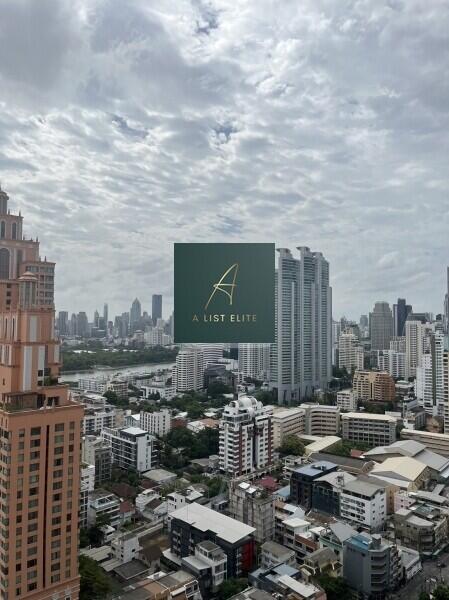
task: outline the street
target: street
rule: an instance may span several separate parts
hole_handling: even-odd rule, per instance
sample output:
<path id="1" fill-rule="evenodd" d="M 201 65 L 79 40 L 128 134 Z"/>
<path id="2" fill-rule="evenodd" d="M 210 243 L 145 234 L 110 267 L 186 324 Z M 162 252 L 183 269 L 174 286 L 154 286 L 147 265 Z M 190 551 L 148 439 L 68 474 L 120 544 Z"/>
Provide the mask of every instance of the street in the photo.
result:
<path id="1" fill-rule="evenodd" d="M 416 576 L 400 589 L 389 595 L 390 600 L 417 600 L 422 591 L 431 592 L 439 583 L 449 584 L 449 551 L 445 550 L 437 559 L 423 561 L 422 565 L 422 569 Z"/>

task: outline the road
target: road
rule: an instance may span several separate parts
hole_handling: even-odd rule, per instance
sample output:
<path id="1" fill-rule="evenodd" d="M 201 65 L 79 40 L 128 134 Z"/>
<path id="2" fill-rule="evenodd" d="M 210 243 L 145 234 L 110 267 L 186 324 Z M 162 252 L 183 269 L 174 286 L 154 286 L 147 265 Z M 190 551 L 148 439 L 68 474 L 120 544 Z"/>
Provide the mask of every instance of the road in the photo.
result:
<path id="1" fill-rule="evenodd" d="M 426 560 L 422 562 L 422 570 L 410 581 L 407 584 L 387 597 L 391 600 L 417 600 L 421 591 L 431 592 L 435 587 L 441 583 L 449 585 L 449 550 L 442 552 L 438 559 Z"/>

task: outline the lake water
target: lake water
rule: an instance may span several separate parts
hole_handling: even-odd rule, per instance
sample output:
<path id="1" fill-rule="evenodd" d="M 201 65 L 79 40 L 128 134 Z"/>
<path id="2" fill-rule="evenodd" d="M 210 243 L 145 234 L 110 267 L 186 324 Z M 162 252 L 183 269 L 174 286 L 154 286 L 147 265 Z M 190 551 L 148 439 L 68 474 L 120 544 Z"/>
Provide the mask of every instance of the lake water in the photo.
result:
<path id="1" fill-rule="evenodd" d="M 170 369 L 174 366 L 175 362 L 168 363 L 159 363 L 143 364 L 134 366 L 116 367 L 96 369 L 85 371 L 65 373 L 61 373 L 60 378 L 60 382 L 74 382 L 81 378 L 101 378 L 106 376 L 115 375 L 123 376 L 126 375 L 143 375 L 165 369 Z"/>

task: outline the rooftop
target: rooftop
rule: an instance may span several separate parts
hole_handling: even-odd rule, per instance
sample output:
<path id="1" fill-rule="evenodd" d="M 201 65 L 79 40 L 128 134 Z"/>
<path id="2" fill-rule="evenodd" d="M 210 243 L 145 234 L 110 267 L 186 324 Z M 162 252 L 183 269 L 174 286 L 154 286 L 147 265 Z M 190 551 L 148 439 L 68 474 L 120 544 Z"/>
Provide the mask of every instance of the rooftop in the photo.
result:
<path id="1" fill-rule="evenodd" d="M 343 493 L 349 492 L 350 493 L 352 492 L 364 495 L 370 497 L 374 496 L 377 492 L 383 488 L 379 485 L 358 479 L 356 479 L 344 485 Z"/>
<path id="2" fill-rule="evenodd" d="M 210 530 L 222 539 L 230 543 L 234 543 L 250 535 L 254 534 L 255 528 L 251 527 L 204 506 L 194 502 L 171 513 L 172 519 L 178 519 L 193 526 L 203 532 Z"/>
<path id="3" fill-rule="evenodd" d="M 374 466 L 371 472 L 372 475 L 380 477 L 388 477 L 391 479 L 399 479 L 409 481 L 415 481 L 423 472 L 427 468 L 425 464 L 414 458 L 406 456 L 402 456 L 398 457 L 392 457 L 387 459 L 381 463 Z"/>
<path id="4" fill-rule="evenodd" d="M 327 461 L 318 461 L 311 464 L 300 467 L 295 469 L 294 473 L 298 473 L 314 477 L 319 476 L 320 473 L 324 473 L 333 469 L 336 469 L 337 465 L 334 463 Z"/>
<path id="5" fill-rule="evenodd" d="M 388 422 L 396 424 L 396 419 L 391 416 L 383 414 L 368 413 L 360 412 L 348 412 L 341 415 L 342 419 L 345 420 L 349 418 L 352 419 L 357 419 L 376 420 Z"/>

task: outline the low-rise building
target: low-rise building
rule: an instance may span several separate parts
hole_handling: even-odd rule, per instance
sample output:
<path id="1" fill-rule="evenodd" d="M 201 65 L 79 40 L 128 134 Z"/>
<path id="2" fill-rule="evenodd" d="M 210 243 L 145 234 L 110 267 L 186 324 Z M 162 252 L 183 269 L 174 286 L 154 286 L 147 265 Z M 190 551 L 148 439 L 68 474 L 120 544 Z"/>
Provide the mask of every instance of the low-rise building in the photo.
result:
<path id="1" fill-rule="evenodd" d="M 246 481 L 238 480 L 231 480 L 229 487 L 229 513 L 231 517 L 239 521 L 255 528 L 255 538 L 257 543 L 263 543 L 274 538 L 274 497 L 261 487 Z"/>
<path id="2" fill-rule="evenodd" d="M 294 549 L 293 550 L 273 541 L 268 541 L 262 544 L 260 552 L 260 567 L 263 569 L 269 569 L 280 564 L 285 564 L 295 566 L 296 562 Z"/>
<path id="3" fill-rule="evenodd" d="M 194 554 L 186 557 L 182 557 L 182 565 L 186 570 L 194 575 L 199 583 L 203 598 L 207 598 L 215 595 L 221 584 L 227 579 L 227 556 L 223 550 L 216 544 L 209 540 L 205 540 L 195 545 Z"/>
<path id="4" fill-rule="evenodd" d="M 340 494 L 345 485 L 356 479 L 355 476 L 344 471 L 332 471 L 314 480 L 312 486 L 312 509 L 325 514 L 336 516 L 340 516 Z"/>
<path id="5" fill-rule="evenodd" d="M 119 429 L 111 429 L 107 428 L 102 431 L 102 438 L 112 447 L 112 456 L 113 464 L 123 469 L 141 472 L 147 471 L 154 467 L 157 462 L 157 445 L 155 437 L 139 427 L 127 427 Z"/>
<path id="6" fill-rule="evenodd" d="M 343 411 L 357 411 L 357 401 L 351 388 L 348 389 L 342 390 L 337 392 L 336 403 L 337 407 L 338 407 Z"/>
<path id="7" fill-rule="evenodd" d="M 170 524 L 170 551 L 177 557 L 185 557 L 190 555 L 192 547 L 205 540 L 213 541 L 227 555 L 227 578 L 234 577 L 241 577 L 253 569 L 255 562 L 255 542 L 254 538 L 255 528 L 251 527 L 197 503 L 193 503 L 172 513 Z"/>
<path id="8" fill-rule="evenodd" d="M 95 466 L 84 463 L 81 466 L 80 498 L 79 509 L 79 524 L 80 528 L 86 528 L 88 525 L 88 509 L 89 493 L 93 491 L 95 486 Z"/>
<path id="9" fill-rule="evenodd" d="M 140 427 L 151 434 L 160 437 L 165 436 L 171 429 L 171 415 L 169 409 L 161 409 L 160 411 L 150 412 L 140 411 Z"/>
<path id="10" fill-rule="evenodd" d="M 89 435 L 101 432 L 102 429 L 106 427 L 115 427 L 116 413 L 115 407 L 108 405 L 102 406 L 86 406 L 84 413 L 83 424 L 83 435 Z"/>
<path id="11" fill-rule="evenodd" d="M 407 491 L 416 491 L 426 486 L 430 478 L 430 470 L 425 464 L 411 457 L 400 456 L 398 457 L 391 457 L 382 462 L 375 465 L 370 474 L 376 477 Z"/>
<path id="12" fill-rule="evenodd" d="M 120 522 L 120 499 L 115 494 L 103 489 L 97 489 L 89 494 L 88 515 L 88 523 L 92 525 L 106 518 L 112 527 L 117 527 Z"/>
<path id="13" fill-rule="evenodd" d="M 109 443 L 99 437 L 92 435 L 88 435 L 83 438 L 83 449 L 82 456 L 85 463 L 94 465 L 95 469 L 95 486 L 98 486 L 111 479 L 112 469 L 112 449 Z"/>
<path id="14" fill-rule="evenodd" d="M 307 583 L 301 579 L 301 572 L 297 569 L 288 565 L 279 565 L 266 569 L 260 568 L 250 574 L 248 578 L 250 584 L 255 586 L 259 590 L 269 593 L 273 597 L 285 600 L 293 598 L 297 600 L 326 600 L 326 595 L 323 589 L 312 583 Z"/>
<path id="15" fill-rule="evenodd" d="M 407 429 L 402 429 L 400 435 L 402 439 L 409 440 L 413 440 L 421 443 L 427 447 L 430 450 L 445 457 L 449 457 L 449 434 Z"/>
<path id="16" fill-rule="evenodd" d="M 357 534 L 344 542 L 344 553 L 343 574 L 344 578 L 355 591 L 367 598 L 384 598 L 388 592 L 394 591 L 399 585 L 402 575 L 402 565 L 397 546 L 384 540 L 378 535 L 369 536 L 365 534 Z"/>
<path id="17" fill-rule="evenodd" d="M 320 461 L 295 469 L 292 474 L 290 482 L 290 493 L 292 503 L 302 506 L 305 510 L 309 510 L 312 506 L 312 496 L 313 482 L 324 475 L 337 470 L 337 465 L 333 463 L 324 461 Z"/>
<path id="18" fill-rule="evenodd" d="M 341 564 L 343 564 L 344 556 L 343 550 L 344 544 L 348 539 L 357 534 L 357 530 L 347 523 L 342 521 L 336 521 L 328 524 L 320 533 L 319 544 L 321 548 L 328 548 L 332 550 Z"/>
<path id="19" fill-rule="evenodd" d="M 289 409 L 276 410 L 273 415 L 272 419 L 273 429 L 273 442 L 274 448 L 279 448 L 281 445 L 284 438 L 289 435 L 297 435 L 305 432 L 305 410 L 301 408 L 287 408 Z"/>
<path id="20" fill-rule="evenodd" d="M 372 531 L 377 531 L 382 530 L 385 524 L 387 513 L 387 501 L 385 488 L 373 482 L 363 481 L 360 479 L 356 479 L 347 483 L 343 488 L 340 497 L 340 513 L 341 517 L 353 523 L 358 524 Z"/>
<path id="21" fill-rule="evenodd" d="M 394 417 L 382 414 L 351 412 L 342 415 L 342 438 L 357 443 L 362 443 L 374 446 L 387 445 L 393 443 L 396 439 L 396 420 Z"/>
<path id="22" fill-rule="evenodd" d="M 305 411 L 305 432 L 307 435 L 324 436 L 338 435 L 340 430 L 340 408 L 336 406 L 324 405 L 316 403 L 304 403 L 299 406 Z"/>
<path id="23" fill-rule="evenodd" d="M 404 546 L 416 550 L 421 554 L 431 556 L 447 543 L 448 527 L 448 514 L 436 507 L 424 504 L 401 509 L 395 512 L 393 518 L 395 536 Z"/>
<path id="24" fill-rule="evenodd" d="M 196 502 L 204 498 L 204 493 L 192 487 L 190 487 L 181 491 L 177 491 L 167 494 L 166 498 L 167 504 L 167 513 L 170 514 L 186 505 Z"/>

